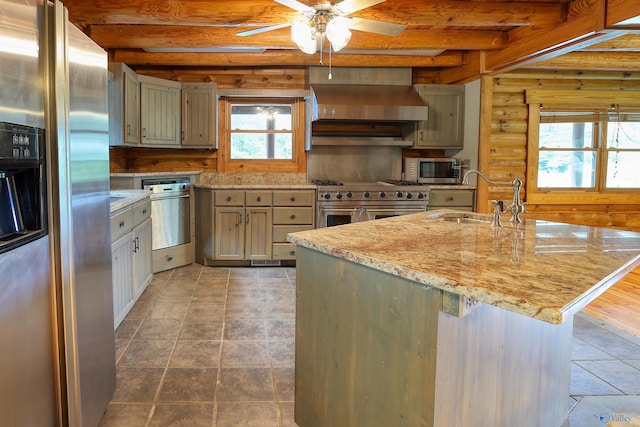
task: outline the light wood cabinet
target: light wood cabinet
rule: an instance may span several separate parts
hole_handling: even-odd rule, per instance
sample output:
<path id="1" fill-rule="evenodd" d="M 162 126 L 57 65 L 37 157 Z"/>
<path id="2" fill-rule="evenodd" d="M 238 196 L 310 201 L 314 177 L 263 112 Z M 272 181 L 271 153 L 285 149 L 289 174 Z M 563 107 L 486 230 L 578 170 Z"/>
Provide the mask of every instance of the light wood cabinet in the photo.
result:
<path id="1" fill-rule="evenodd" d="M 140 109 L 141 133 L 141 144 L 149 146 L 175 147 L 180 145 L 180 83 L 168 80 L 139 75 L 141 96 Z"/>
<path id="2" fill-rule="evenodd" d="M 469 189 L 433 189 L 429 191 L 429 198 L 427 208 L 427 210 L 432 210 L 446 208 L 465 211 L 474 211 L 474 196 L 475 190 Z"/>
<path id="3" fill-rule="evenodd" d="M 287 234 L 314 228 L 314 216 L 315 190 L 280 190 L 276 189 L 236 190 L 196 188 L 196 213 L 198 220 L 196 227 L 196 260 L 205 264 L 210 260 L 217 263 L 228 261 L 248 261 L 295 260 L 295 246 L 287 241 Z"/>
<path id="4" fill-rule="evenodd" d="M 137 74 L 123 63 L 112 63 L 109 65 L 111 76 L 109 83 L 109 106 L 110 146 L 136 146 L 140 145 L 140 85 Z"/>
<path id="5" fill-rule="evenodd" d="M 315 196 L 315 190 L 282 190 L 273 192 L 273 260 L 296 260 L 296 246 L 287 241 L 287 234 L 314 228 L 315 206 L 314 208 Z"/>
<path id="6" fill-rule="evenodd" d="M 427 148 L 432 149 L 462 149 L 464 144 L 464 85 L 415 85 L 416 90 L 428 106 L 428 117 L 423 121 L 418 122 L 414 137 L 414 148 L 422 149 Z"/>
<path id="7" fill-rule="evenodd" d="M 182 127 L 181 146 L 191 148 L 215 148 L 217 136 L 217 119 L 216 114 L 217 96 L 216 98 L 217 87 L 216 83 L 183 83 L 181 91 L 182 103 L 181 102 Z"/>
<path id="8" fill-rule="evenodd" d="M 216 205 L 215 209 L 214 259 L 219 260 L 239 261 L 244 260 L 271 260 L 271 244 L 272 222 L 271 191 L 232 191 L 216 191 L 214 198 Z"/>
<path id="9" fill-rule="evenodd" d="M 131 205 L 111 214 L 112 256 L 112 282 L 114 302 L 114 328 L 117 328 L 145 289 L 152 277 L 152 252 L 151 211 L 150 201 L 148 198 Z"/>

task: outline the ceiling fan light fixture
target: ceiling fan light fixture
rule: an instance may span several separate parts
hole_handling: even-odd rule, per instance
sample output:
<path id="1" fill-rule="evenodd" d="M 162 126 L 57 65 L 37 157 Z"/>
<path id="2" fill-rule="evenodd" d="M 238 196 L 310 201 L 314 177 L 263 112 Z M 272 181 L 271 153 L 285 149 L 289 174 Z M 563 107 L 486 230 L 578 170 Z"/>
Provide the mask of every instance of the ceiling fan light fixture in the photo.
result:
<path id="1" fill-rule="evenodd" d="M 296 21 L 291 24 L 291 35 L 292 39 L 296 44 L 301 51 L 307 54 L 313 54 L 317 51 L 317 47 L 318 43 L 314 33 L 314 29 L 305 22 L 301 21 Z"/>
<path id="2" fill-rule="evenodd" d="M 351 38 L 351 33 L 348 19 L 340 16 L 336 16 L 329 20 L 326 26 L 326 35 L 334 51 L 339 51 L 345 47 Z"/>

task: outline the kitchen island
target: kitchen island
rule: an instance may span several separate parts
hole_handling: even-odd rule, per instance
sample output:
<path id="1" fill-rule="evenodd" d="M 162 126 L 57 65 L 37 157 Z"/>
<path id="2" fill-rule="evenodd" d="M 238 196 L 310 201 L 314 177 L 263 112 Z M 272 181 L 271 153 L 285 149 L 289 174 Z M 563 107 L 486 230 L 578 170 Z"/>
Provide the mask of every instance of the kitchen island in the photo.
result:
<path id="1" fill-rule="evenodd" d="M 297 245 L 296 389 L 295 418 L 299 426 L 559 426 L 567 418 L 573 315 L 640 263 L 640 233 L 531 220 L 518 225 L 504 221 L 504 228 L 491 227 L 490 216 L 452 211 L 429 212 L 289 234 L 289 240 Z"/>

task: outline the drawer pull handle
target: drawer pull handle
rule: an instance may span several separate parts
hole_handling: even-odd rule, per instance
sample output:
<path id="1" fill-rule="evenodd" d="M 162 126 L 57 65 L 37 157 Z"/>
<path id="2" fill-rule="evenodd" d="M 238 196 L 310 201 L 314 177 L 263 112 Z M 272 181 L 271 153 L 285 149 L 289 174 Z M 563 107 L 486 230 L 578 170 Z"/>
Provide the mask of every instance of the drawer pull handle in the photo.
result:
<path id="1" fill-rule="evenodd" d="M 256 200 L 258 201 L 256 202 L 261 202 L 261 200 L 262 200 L 260 196 L 258 196 Z"/>
<path id="2" fill-rule="evenodd" d="M 227 196 L 226 201 L 229 202 L 233 199 L 229 196 Z"/>
<path id="3" fill-rule="evenodd" d="M 290 216 L 290 220 L 291 218 L 292 220 L 296 218 L 296 215 L 294 214 Z"/>
<path id="4" fill-rule="evenodd" d="M 296 200 L 296 199 L 293 195 L 290 199 L 291 202 L 295 202 Z"/>
<path id="5" fill-rule="evenodd" d="M 119 224 L 119 227 L 122 228 L 125 226 L 125 222 L 123 221 L 122 220 Z"/>

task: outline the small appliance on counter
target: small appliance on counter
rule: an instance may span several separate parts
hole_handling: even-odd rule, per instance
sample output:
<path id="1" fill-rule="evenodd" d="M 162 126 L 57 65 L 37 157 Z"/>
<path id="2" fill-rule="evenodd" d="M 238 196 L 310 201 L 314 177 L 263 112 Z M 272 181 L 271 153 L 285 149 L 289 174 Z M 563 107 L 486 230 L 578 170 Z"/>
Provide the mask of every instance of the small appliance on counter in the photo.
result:
<path id="1" fill-rule="evenodd" d="M 450 184 L 454 185 L 461 184 L 463 174 L 462 169 L 469 168 L 469 161 L 452 158 L 405 158 L 404 161 L 405 180 L 416 182 L 423 184 Z"/>

